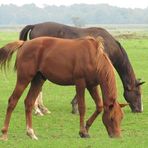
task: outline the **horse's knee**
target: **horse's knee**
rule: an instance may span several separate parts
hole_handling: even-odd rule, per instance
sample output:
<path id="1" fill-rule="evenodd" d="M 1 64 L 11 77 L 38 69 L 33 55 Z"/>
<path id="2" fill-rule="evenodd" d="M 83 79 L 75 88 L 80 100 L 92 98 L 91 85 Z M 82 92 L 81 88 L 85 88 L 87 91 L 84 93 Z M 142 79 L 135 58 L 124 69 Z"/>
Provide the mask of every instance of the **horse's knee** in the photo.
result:
<path id="1" fill-rule="evenodd" d="M 13 110 L 15 108 L 17 101 L 18 100 L 12 97 L 10 97 L 8 101 L 8 108 L 6 109 L 11 110 Z"/>
<path id="2" fill-rule="evenodd" d="M 103 110 L 103 104 L 102 106 L 98 106 L 96 109 L 96 110 L 98 114 L 102 112 Z"/>
<path id="3" fill-rule="evenodd" d="M 31 111 L 32 110 L 34 103 L 33 105 L 32 101 L 26 100 L 24 101 L 25 107 L 26 112 L 27 111 Z"/>

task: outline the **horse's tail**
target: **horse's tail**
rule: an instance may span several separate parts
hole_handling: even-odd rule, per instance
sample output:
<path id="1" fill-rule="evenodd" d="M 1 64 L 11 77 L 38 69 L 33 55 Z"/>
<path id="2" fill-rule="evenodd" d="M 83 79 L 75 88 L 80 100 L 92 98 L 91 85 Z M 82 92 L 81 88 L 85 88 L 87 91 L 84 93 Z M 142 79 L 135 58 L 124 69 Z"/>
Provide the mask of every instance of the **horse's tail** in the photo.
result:
<path id="1" fill-rule="evenodd" d="M 19 40 L 21 40 L 26 41 L 27 39 L 28 32 L 34 28 L 34 25 L 28 25 L 24 27 L 21 31 L 19 36 Z"/>
<path id="2" fill-rule="evenodd" d="M 6 68 L 6 63 L 8 67 L 9 65 L 9 63 L 14 52 L 18 50 L 24 43 L 26 41 L 22 41 L 20 40 L 18 41 L 17 41 L 9 43 L 3 47 L 1 48 L 0 49 L 0 64 L 2 69 L 3 67 Z"/>

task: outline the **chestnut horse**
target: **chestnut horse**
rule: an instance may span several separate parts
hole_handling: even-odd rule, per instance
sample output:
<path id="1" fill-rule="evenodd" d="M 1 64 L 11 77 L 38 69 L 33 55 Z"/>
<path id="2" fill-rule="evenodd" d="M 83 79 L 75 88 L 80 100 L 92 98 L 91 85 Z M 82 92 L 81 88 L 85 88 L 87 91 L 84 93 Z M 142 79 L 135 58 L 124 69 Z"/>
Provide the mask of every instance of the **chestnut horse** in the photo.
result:
<path id="1" fill-rule="evenodd" d="M 122 81 L 124 90 L 124 97 L 129 104 L 132 111 L 133 112 L 141 112 L 143 111 L 143 107 L 141 97 L 141 90 L 140 86 L 145 82 L 140 82 L 140 80 L 136 79 L 136 77 L 133 69 L 125 50 L 118 41 L 116 41 L 112 35 L 104 29 L 102 28 L 97 27 L 83 28 L 79 28 L 53 22 L 44 22 L 46 23 L 42 23 L 33 25 L 28 25 L 21 30 L 20 35 L 20 40 L 27 40 L 27 34 L 31 40 L 32 39 L 43 36 L 50 36 L 62 38 L 67 38 L 72 39 L 86 36 L 90 35 L 94 37 L 101 36 L 104 40 L 104 51 L 106 52 L 112 63 L 119 75 Z M 75 113 L 77 110 L 77 102 L 76 97 L 75 97 L 72 102 L 73 111 L 71 112 Z M 43 110 L 45 112 L 47 112 L 47 108 L 44 109 L 43 102 L 41 105 L 39 102 L 39 108 Z M 42 97 L 37 97 L 40 98 Z"/>
<path id="2" fill-rule="evenodd" d="M 29 136 L 33 139 L 37 139 L 37 138 L 32 127 L 32 109 L 35 102 L 36 98 L 42 87 L 44 83 L 47 79 L 52 82 L 61 85 L 76 85 L 76 95 L 78 102 L 78 107 L 80 118 L 80 131 L 79 133 L 81 137 L 89 137 L 88 131 L 93 122 L 104 107 L 104 111 L 102 119 L 105 126 L 110 137 L 119 137 L 121 132 L 120 129 L 120 124 L 123 117 L 123 113 L 120 106 L 117 101 L 117 91 L 116 87 L 115 76 L 111 62 L 103 51 L 103 45 L 101 39 L 96 40 L 96 39 L 88 37 L 89 38 L 82 38 L 73 40 L 69 39 L 62 39 L 50 37 L 41 37 L 32 40 L 26 41 L 21 41 L 21 40 L 7 44 L 7 45 L 0 49 L 0 63 L 2 66 L 6 66 L 6 62 L 9 61 L 15 51 L 17 51 L 16 63 L 15 66 L 17 73 L 17 80 L 15 88 L 12 94 L 9 99 L 8 104 L 4 125 L 2 129 L 2 135 L 1 139 L 6 140 L 8 137 L 8 128 L 10 120 L 11 115 L 18 101 L 26 87 L 31 83 L 31 85 L 27 96 L 25 100 L 25 106 L 27 134 Z M 85 108 L 85 101 L 84 96 L 85 88 L 87 88 L 94 101 L 96 105 L 96 109 L 92 115 L 87 121 L 85 126 L 84 122 Z M 103 104 L 102 101 L 97 90 L 97 86 L 99 83 L 102 91 L 103 101 Z"/>

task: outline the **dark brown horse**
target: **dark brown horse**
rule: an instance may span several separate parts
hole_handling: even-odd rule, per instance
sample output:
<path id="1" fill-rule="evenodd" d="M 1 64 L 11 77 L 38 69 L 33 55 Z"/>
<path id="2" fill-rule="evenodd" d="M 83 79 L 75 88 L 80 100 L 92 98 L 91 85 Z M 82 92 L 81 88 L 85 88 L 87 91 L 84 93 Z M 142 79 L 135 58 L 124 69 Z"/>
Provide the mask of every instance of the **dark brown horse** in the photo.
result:
<path id="1" fill-rule="evenodd" d="M 25 107 L 27 130 L 27 134 L 33 139 L 37 139 L 32 127 L 32 109 L 36 98 L 41 89 L 41 88 L 47 78 L 51 82 L 61 85 L 76 85 L 76 95 L 78 102 L 78 106 L 80 117 L 80 131 L 79 133 L 81 137 L 88 137 L 88 131 L 93 122 L 104 107 L 104 111 L 102 119 L 105 126 L 110 137 L 119 137 L 121 132 L 120 129 L 120 124 L 123 117 L 123 113 L 117 101 L 117 91 L 116 87 L 115 76 L 112 65 L 110 61 L 103 51 L 103 45 L 101 39 L 96 40 L 93 38 L 84 38 L 72 40 L 68 39 L 62 39 L 50 37 L 41 37 L 28 41 L 18 41 L 8 44 L 0 49 L 0 63 L 3 67 L 10 58 L 11 58 L 13 53 L 17 50 L 17 54 L 15 67 L 17 71 L 17 80 L 15 88 L 12 94 L 9 99 L 5 121 L 2 130 L 3 134 L 1 138 L 6 141 L 7 137 L 7 133 L 11 115 L 20 97 L 27 86 L 30 82 L 31 85 L 27 96 L 25 100 Z M 96 109 L 92 115 L 87 121 L 85 126 L 84 122 L 85 108 L 85 101 L 84 96 L 85 88 L 87 88 L 94 101 L 96 105 Z M 103 99 L 103 104 L 96 87 L 99 83 L 101 88 Z"/>
<path id="2" fill-rule="evenodd" d="M 140 85 L 144 83 L 139 80 L 136 79 L 134 72 L 127 55 L 126 52 L 119 42 L 114 39 L 111 34 L 110 34 L 105 30 L 101 28 L 94 27 L 88 28 L 78 28 L 65 25 L 51 22 L 48 22 L 44 23 L 26 26 L 21 32 L 20 35 L 20 40 L 27 40 L 27 35 L 29 32 L 29 38 L 31 39 L 42 36 L 50 36 L 64 38 L 77 38 L 87 36 L 89 35 L 94 37 L 101 36 L 104 40 L 104 48 L 112 63 L 119 75 L 122 81 L 124 90 L 124 96 L 126 100 L 129 104 L 132 111 L 135 112 L 142 112 L 143 108 L 142 105 L 141 94 Z M 74 108 L 75 107 L 76 107 L 77 102 L 75 98 L 72 102 Z M 75 108 L 73 110 L 75 113 Z"/>

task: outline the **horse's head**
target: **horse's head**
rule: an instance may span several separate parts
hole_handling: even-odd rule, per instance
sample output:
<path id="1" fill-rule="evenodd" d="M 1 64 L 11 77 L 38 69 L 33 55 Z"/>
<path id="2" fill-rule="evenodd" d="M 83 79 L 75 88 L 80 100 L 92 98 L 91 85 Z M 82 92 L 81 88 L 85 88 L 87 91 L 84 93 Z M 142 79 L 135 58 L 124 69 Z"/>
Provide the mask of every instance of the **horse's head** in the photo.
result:
<path id="1" fill-rule="evenodd" d="M 118 102 L 114 101 L 112 105 L 111 103 L 109 106 L 104 107 L 104 111 L 102 119 L 105 126 L 110 137 L 120 137 L 121 135 L 120 125 L 123 118 L 123 114 L 124 115 L 122 110 L 121 107 L 123 107 L 129 104 L 121 104 L 121 106 Z"/>
<path id="2" fill-rule="evenodd" d="M 130 86 L 127 86 L 127 87 L 124 92 L 124 96 L 127 101 L 128 102 L 130 107 L 132 110 L 132 112 L 142 112 L 143 110 L 143 106 L 141 98 L 141 85 L 145 83 L 146 82 L 140 82 L 140 79 L 139 79 L 135 81 L 134 87 Z"/>

